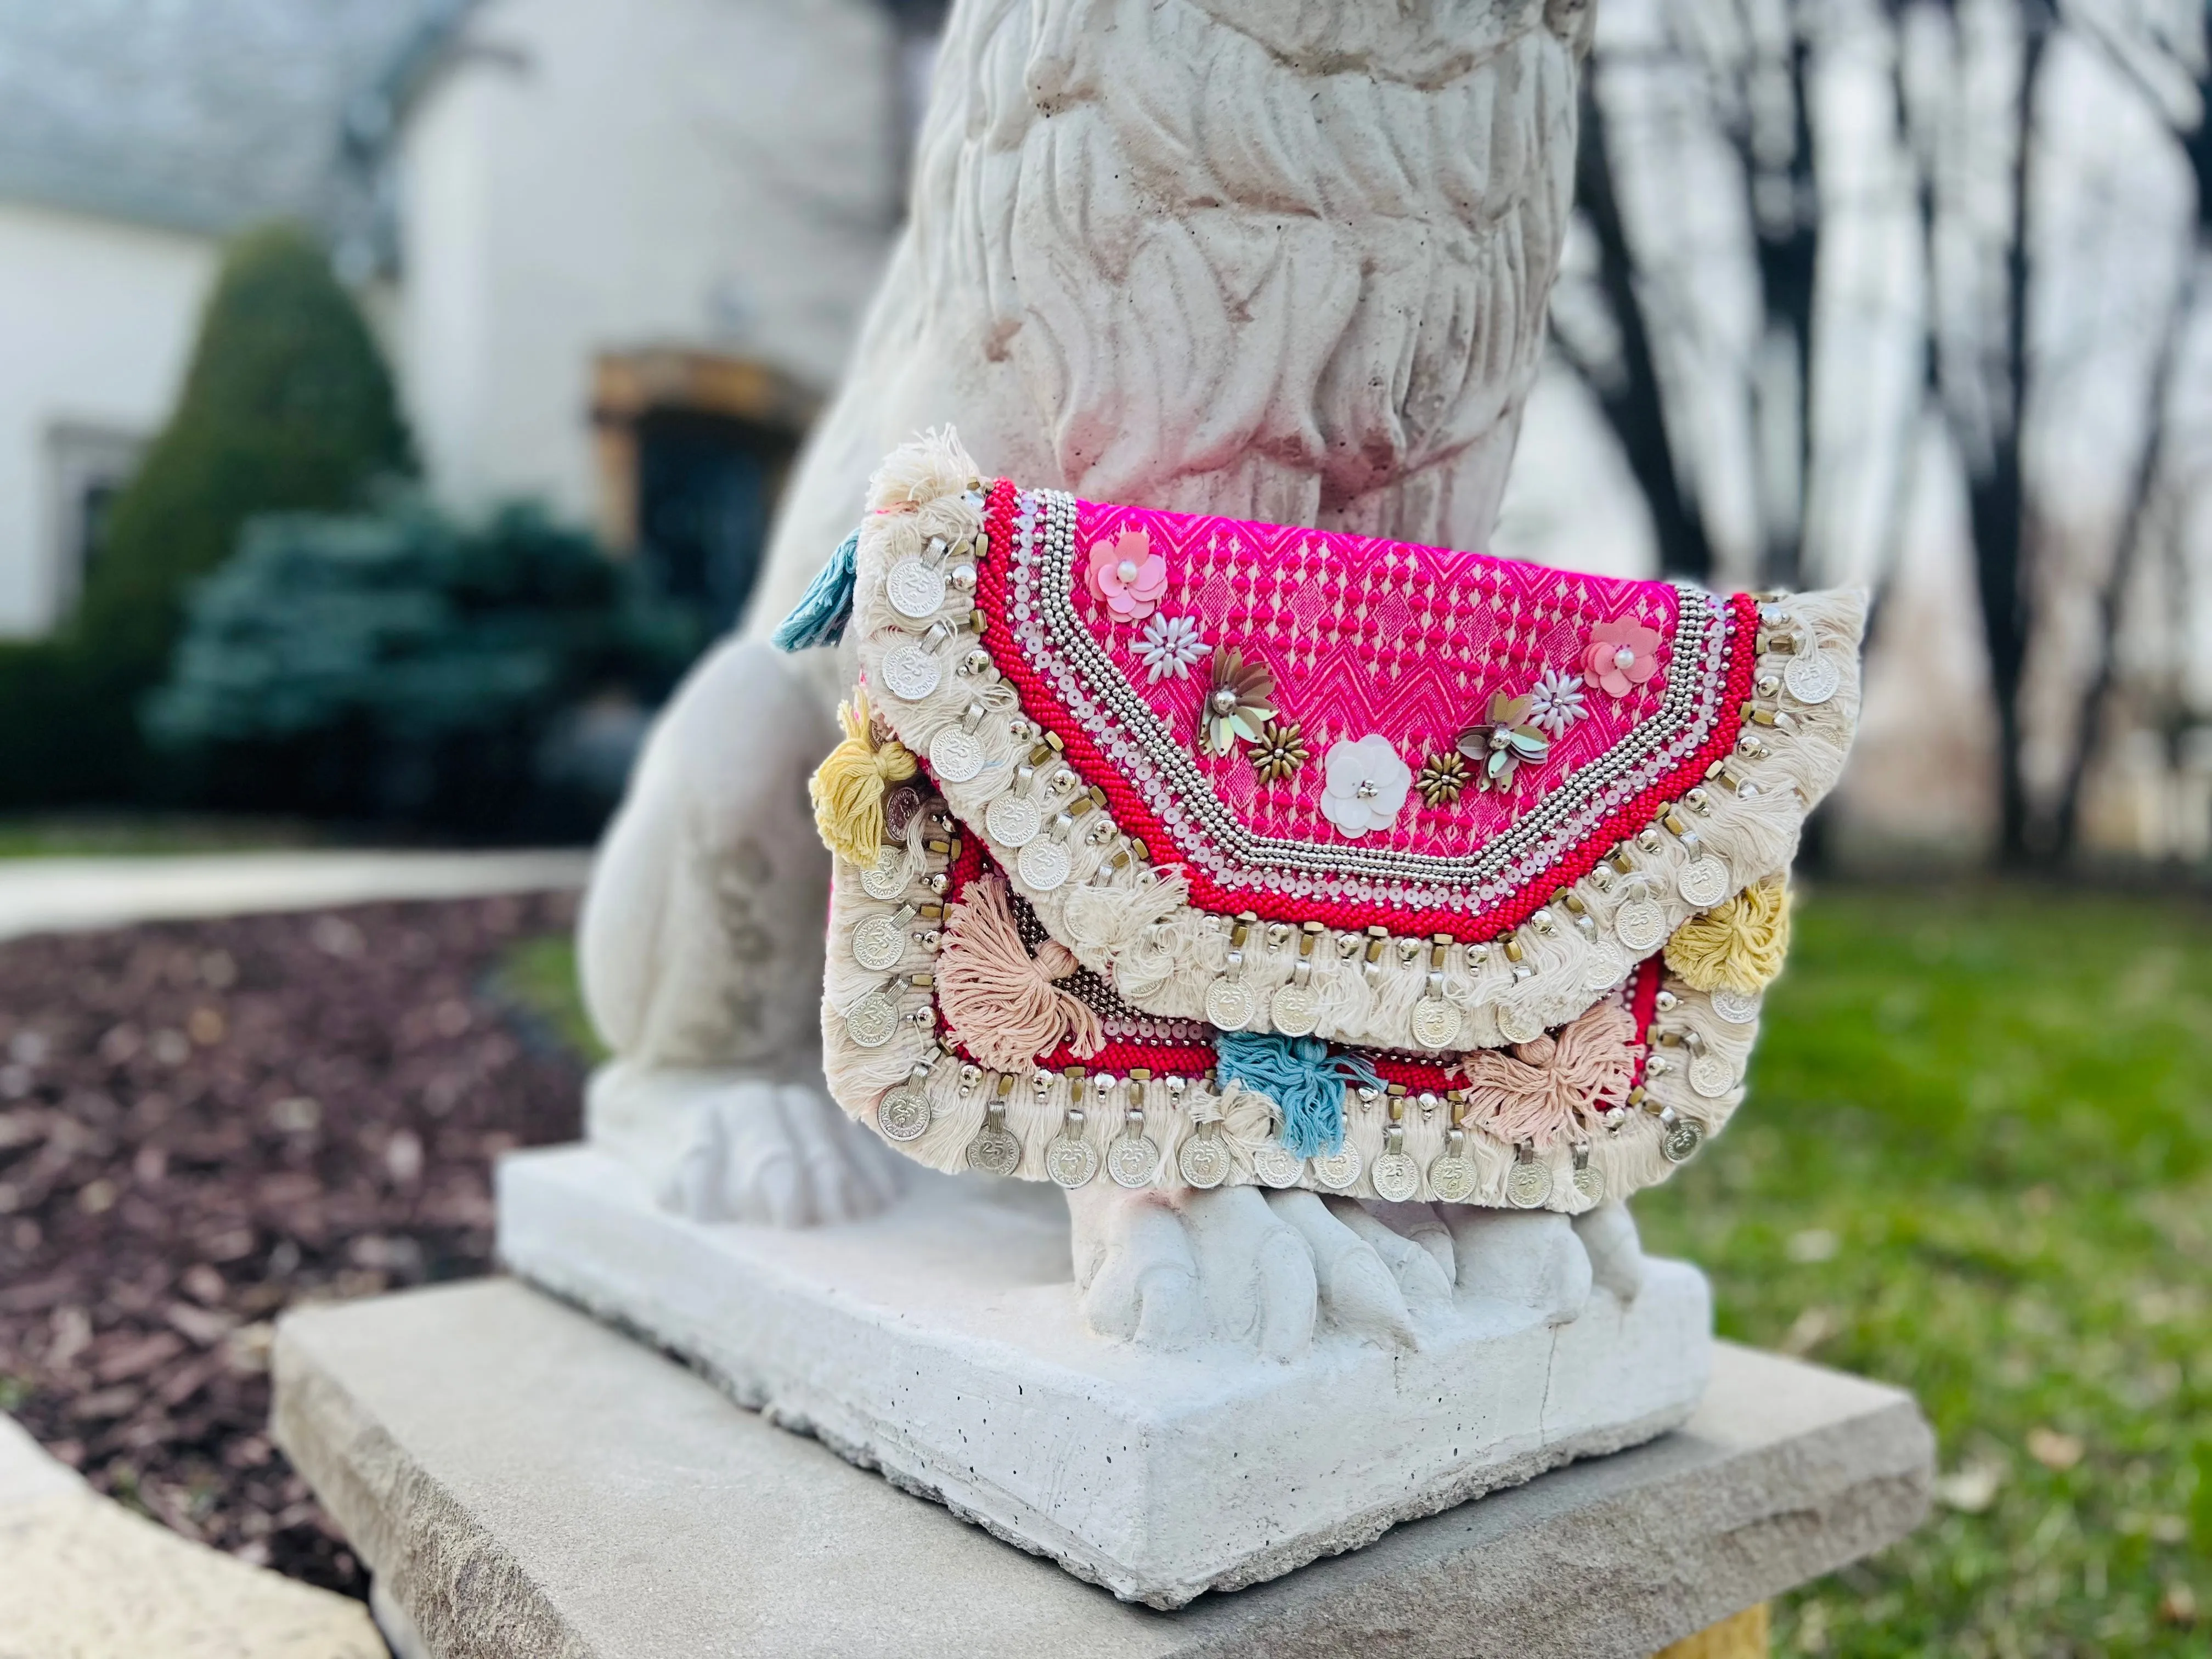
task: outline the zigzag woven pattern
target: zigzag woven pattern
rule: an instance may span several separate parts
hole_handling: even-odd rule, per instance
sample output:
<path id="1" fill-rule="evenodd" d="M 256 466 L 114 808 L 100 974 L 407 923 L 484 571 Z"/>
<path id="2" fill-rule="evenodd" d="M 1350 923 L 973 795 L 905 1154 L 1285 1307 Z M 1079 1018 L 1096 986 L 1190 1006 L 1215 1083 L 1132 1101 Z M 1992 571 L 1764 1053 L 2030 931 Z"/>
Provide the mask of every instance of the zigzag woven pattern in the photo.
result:
<path id="1" fill-rule="evenodd" d="M 1242 753 L 1201 761 L 1214 794 L 1255 833 L 1340 846 L 1344 841 L 1319 808 L 1323 757 L 1332 744 L 1382 734 L 1413 769 L 1430 755 L 1452 751 L 1457 734 L 1482 719 L 1493 693 L 1518 697 L 1547 673 L 1583 681 L 1582 659 L 1595 623 L 1632 620 L 1659 635 L 1658 673 L 1620 698 L 1589 687 L 1578 717 L 1504 793 L 1468 787 L 1446 805 L 1412 798 L 1390 826 L 1362 837 L 1364 843 L 1445 857 L 1464 854 L 1503 831 L 1559 783 L 1607 751 L 1658 708 L 1667 684 L 1680 595 L 1670 584 L 1609 580 L 1468 553 L 1304 529 L 1085 502 L 1079 504 L 1074 564 L 1080 574 L 1095 548 L 1135 531 L 1167 562 L 1167 589 L 1153 614 L 1188 617 L 1205 645 L 1235 644 L 1274 672 L 1278 709 L 1298 724 L 1313 760 L 1291 779 L 1266 783 Z M 1208 684 L 1203 659 L 1183 678 L 1150 678 L 1141 655 L 1145 623 L 1120 619 L 1078 579 L 1078 613 L 1127 681 L 1175 733 L 1194 731 Z"/>

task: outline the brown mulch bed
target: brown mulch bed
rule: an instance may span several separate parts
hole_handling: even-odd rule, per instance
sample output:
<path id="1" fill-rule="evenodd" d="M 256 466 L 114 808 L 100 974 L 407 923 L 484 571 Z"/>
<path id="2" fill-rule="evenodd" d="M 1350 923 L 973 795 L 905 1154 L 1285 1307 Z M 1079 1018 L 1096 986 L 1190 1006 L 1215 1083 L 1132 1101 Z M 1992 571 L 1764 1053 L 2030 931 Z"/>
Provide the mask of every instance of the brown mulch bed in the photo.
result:
<path id="1" fill-rule="evenodd" d="M 0 945 L 0 1406 L 94 1484 L 187 1535 L 302 1579 L 358 1596 L 367 1575 L 267 1434 L 270 1322 L 286 1306 L 479 1273 L 492 1264 L 491 1161 L 505 1149 L 573 1138 L 579 1129 L 581 1063 L 553 1036 L 506 1005 L 492 982 L 500 954 L 517 940 L 569 927 L 574 899 L 551 896 L 374 907 L 31 939 Z"/>

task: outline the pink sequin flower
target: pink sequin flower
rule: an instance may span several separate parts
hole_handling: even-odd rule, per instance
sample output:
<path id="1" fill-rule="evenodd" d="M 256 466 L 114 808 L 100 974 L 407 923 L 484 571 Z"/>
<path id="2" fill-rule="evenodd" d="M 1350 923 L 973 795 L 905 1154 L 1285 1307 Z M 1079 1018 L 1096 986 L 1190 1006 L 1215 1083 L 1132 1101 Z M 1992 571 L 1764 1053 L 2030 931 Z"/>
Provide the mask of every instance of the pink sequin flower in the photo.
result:
<path id="1" fill-rule="evenodd" d="M 1595 623 L 1582 660 L 1584 681 L 1616 698 L 1626 697 L 1633 688 L 1650 681 L 1657 672 L 1656 651 L 1661 641 L 1660 633 L 1632 620 Z"/>
<path id="2" fill-rule="evenodd" d="M 1091 548 L 1086 575 L 1090 590 L 1118 622 L 1136 622 L 1151 616 L 1168 588 L 1168 568 L 1164 556 L 1152 550 L 1148 535 L 1142 530 L 1124 530 L 1110 544 L 1101 540 Z"/>

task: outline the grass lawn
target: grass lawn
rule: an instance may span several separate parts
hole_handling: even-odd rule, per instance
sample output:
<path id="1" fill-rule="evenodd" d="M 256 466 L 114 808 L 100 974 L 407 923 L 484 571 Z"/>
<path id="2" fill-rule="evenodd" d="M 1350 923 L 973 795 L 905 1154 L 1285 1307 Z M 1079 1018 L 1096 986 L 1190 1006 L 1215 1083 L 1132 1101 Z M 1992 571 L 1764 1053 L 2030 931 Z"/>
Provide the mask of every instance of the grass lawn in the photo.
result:
<path id="1" fill-rule="evenodd" d="M 530 1012 L 578 1054 L 594 1063 L 608 1056 L 586 1012 L 577 980 L 573 933 L 567 933 L 525 939 L 506 951 L 490 985 L 494 994 Z"/>
<path id="2" fill-rule="evenodd" d="M 1734 1127 L 1670 1184 L 1636 1202 L 1648 1247 L 1699 1262 L 1714 1277 L 1723 1334 L 1902 1384 L 1917 1393 L 1941 1437 L 1943 1502 L 1923 1532 L 1872 1563 L 1806 1589 L 1778 1611 L 1778 1651 L 1858 1656 L 2196 1655 L 2212 1653 L 2212 918 L 2202 903 L 1992 887 L 1951 891 L 1833 886 L 1818 890 L 1801 911 L 1790 970 L 1771 994 L 1749 1100 Z"/>
<path id="3" fill-rule="evenodd" d="M 0 859 L 106 856 L 143 856 L 296 849 L 327 843 L 330 835 L 314 826 L 283 818 L 229 818 L 191 815 L 115 814 L 0 816 Z"/>
<path id="4" fill-rule="evenodd" d="M 1777 1652 L 1976 1659 L 2212 1654 L 2212 909 L 2203 902 L 1985 886 L 1945 890 L 1829 885 L 1802 908 L 1790 971 L 1771 994 L 1749 1101 L 1735 1125 L 1671 1182 L 1635 1205 L 1650 1249 L 1698 1261 L 1714 1277 L 1723 1334 L 1905 1385 L 1917 1395 L 1941 1437 L 1943 1503 L 1920 1534 L 1879 1559 L 1803 1589 L 1777 1610 Z M 564 941 L 512 956 L 501 979 L 564 1030 L 581 1030 Z"/>

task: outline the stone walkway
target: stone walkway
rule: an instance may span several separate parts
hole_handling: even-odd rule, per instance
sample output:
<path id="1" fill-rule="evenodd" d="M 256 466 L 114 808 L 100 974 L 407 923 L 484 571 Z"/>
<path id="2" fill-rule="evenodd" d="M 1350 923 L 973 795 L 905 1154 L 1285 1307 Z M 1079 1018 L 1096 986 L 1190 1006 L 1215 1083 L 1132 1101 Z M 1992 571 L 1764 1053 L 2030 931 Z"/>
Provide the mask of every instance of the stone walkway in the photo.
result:
<path id="1" fill-rule="evenodd" d="M 385 1659 L 387 1650 L 362 1603 L 289 1580 L 190 1541 L 94 1492 L 3 1416 L 0 1416 L 0 1659 Z"/>
<path id="2" fill-rule="evenodd" d="M 145 857 L 31 858 L 0 861 L 0 939 L 38 933 L 83 931 L 155 921 L 329 908 L 377 902 L 438 899 L 579 888 L 587 875 L 591 854 L 583 850 L 556 849 L 477 852 L 297 851 Z"/>

